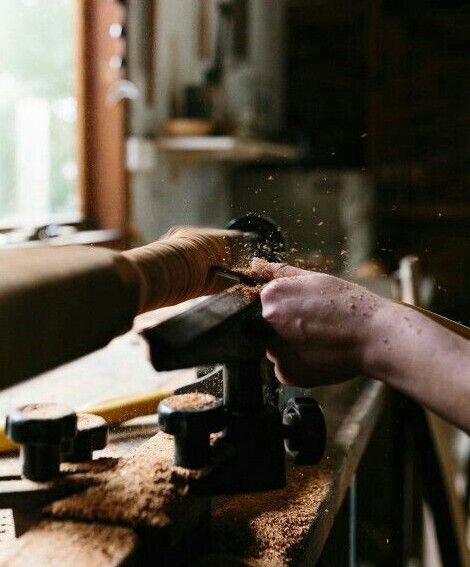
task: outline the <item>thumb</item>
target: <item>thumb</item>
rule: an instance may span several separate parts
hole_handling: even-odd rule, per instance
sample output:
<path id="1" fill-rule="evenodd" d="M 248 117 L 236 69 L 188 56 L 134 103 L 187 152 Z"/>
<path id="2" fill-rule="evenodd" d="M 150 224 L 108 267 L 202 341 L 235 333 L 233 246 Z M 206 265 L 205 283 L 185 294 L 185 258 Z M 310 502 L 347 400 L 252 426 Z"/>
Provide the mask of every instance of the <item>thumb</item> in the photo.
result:
<path id="1" fill-rule="evenodd" d="M 288 277 L 305 275 L 309 273 L 304 270 L 291 266 L 285 263 L 270 263 L 263 259 L 255 257 L 252 261 L 251 267 L 253 271 L 265 280 L 271 280 L 283 277 Z"/>

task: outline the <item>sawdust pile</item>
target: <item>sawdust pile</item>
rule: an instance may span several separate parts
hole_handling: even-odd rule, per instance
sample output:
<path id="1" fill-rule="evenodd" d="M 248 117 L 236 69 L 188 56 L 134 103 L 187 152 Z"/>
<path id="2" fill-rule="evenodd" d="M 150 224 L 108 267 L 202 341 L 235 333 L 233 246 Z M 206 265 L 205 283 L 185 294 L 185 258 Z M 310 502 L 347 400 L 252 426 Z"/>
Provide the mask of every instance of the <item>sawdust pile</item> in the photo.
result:
<path id="1" fill-rule="evenodd" d="M 186 510 L 190 507 L 190 498 L 188 494 L 191 482 L 202 475 L 203 471 L 189 471 L 172 465 L 173 443 L 171 436 L 160 433 L 137 449 L 131 456 L 122 459 L 112 471 L 107 471 L 95 477 L 96 484 L 82 492 L 53 503 L 46 509 L 47 513 L 57 518 L 64 518 L 106 522 L 134 527 L 142 526 L 156 528 L 164 528 L 171 524 L 174 518 L 184 519 Z"/>
<path id="2" fill-rule="evenodd" d="M 313 467 L 304 467 L 288 464 L 287 485 L 284 489 L 260 493 L 213 498 L 211 552 L 258 560 L 264 565 L 286 565 L 295 561 L 303 555 L 308 534 L 319 514 L 331 513 L 324 507 L 333 484 L 333 477 L 330 462 L 326 458 L 320 465 Z M 100 522 L 136 528 L 152 528 L 163 529 L 172 525 L 185 524 L 188 520 L 188 513 L 193 513 L 194 507 L 201 499 L 190 494 L 192 484 L 204 475 L 207 471 L 190 471 L 172 466 L 173 442 L 171 436 L 160 433 L 135 451 L 130 457 L 121 459 L 115 467 L 95 477 L 96 484 L 83 492 L 54 503 L 48 507 L 47 513 L 57 519 L 70 519 Z"/>
<path id="3" fill-rule="evenodd" d="M 237 293 L 241 295 L 244 300 L 250 301 L 254 300 L 258 298 L 263 287 L 262 284 L 251 286 L 244 284 L 238 284 L 227 290 L 231 293 Z"/>
<path id="4" fill-rule="evenodd" d="M 287 472 L 287 485 L 283 490 L 216 498 L 213 505 L 213 541 L 211 546 L 215 553 L 227 553 L 240 557 L 259 560 L 265 565 L 275 566 L 285 565 L 296 561 L 302 555 L 307 535 L 320 511 L 320 507 L 332 485 L 332 470 L 327 461 L 323 461 L 319 466 L 306 468 L 289 464 Z M 321 513 L 330 513 L 324 509 Z"/>
<path id="5" fill-rule="evenodd" d="M 272 265 L 268 261 L 263 258 L 256 258 L 256 272 L 251 269 L 251 270 L 255 277 L 260 278 L 266 282 L 269 282 L 273 277 L 273 269 Z"/>
<path id="6" fill-rule="evenodd" d="M 216 398 L 210 394 L 204 393 L 192 392 L 192 393 L 176 395 L 165 399 L 165 405 L 169 406 L 176 410 L 198 410 L 210 407 L 216 402 Z"/>

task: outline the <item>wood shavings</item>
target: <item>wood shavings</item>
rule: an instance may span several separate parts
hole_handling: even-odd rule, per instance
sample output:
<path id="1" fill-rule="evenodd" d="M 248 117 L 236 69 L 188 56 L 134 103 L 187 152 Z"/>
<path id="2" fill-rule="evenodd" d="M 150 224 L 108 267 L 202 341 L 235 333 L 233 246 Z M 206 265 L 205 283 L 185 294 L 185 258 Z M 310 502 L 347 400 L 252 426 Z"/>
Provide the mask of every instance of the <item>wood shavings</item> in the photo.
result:
<path id="1" fill-rule="evenodd" d="M 197 410 L 206 408 L 212 406 L 216 402 L 216 398 L 210 394 L 204 393 L 193 392 L 186 394 L 182 394 L 170 397 L 165 399 L 165 404 L 176 410 Z"/>
<path id="2" fill-rule="evenodd" d="M 263 258 L 256 258 L 256 272 L 253 272 L 256 277 L 266 281 L 267 282 L 271 280 L 273 276 L 273 269 L 271 265 L 268 261 Z"/>
<path id="3" fill-rule="evenodd" d="M 289 464 L 287 472 L 287 485 L 283 490 L 216 498 L 213 505 L 213 535 L 212 550 L 217 553 L 227 553 L 242 557 L 259 560 L 265 565 L 273 566 L 290 564 L 302 555 L 308 532 L 312 526 L 312 519 L 317 516 L 330 486 L 333 474 L 328 461 L 323 461 L 319 466 L 309 468 Z"/>
<path id="4" fill-rule="evenodd" d="M 99 481 L 93 486 L 80 493 L 56 502 L 46 508 L 46 513 L 58 518 L 63 518 L 105 522 L 133 527 L 165 528 L 171 524 L 173 519 L 182 520 L 195 497 L 188 496 L 190 483 L 204 474 L 203 471 L 189 471 L 172 465 L 173 441 L 171 436 L 160 433 L 140 447 L 130 456 L 122 459 L 112 471 L 103 473 L 95 479 Z"/>
<path id="5" fill-rule="evenodd" d="M 241 293 L 245 299 L 250 300 L 255 300 L 259 295 L 264 285 L 260 284 L 253 286 L 249 286 L 245 284 L 240 284 L 233 287 L 230 291 Z"/>

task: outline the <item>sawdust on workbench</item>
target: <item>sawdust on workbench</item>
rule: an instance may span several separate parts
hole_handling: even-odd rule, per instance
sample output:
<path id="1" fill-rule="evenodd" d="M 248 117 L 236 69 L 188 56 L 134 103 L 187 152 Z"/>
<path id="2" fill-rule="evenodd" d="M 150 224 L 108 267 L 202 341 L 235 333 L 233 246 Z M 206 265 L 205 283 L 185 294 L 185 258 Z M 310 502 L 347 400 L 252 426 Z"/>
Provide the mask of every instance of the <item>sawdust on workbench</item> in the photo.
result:
<path id="1" fill-rule="evenodd" d="M 287 484 L 285 488 L 274 491 L 233 496 L 225 496 L 216 498 L 213 503 L 213 539 L 210 549 L 216 553 L 228 553 L 237 557 L 260 560 L 263 565 L 279 566 L 289 564 L 296 561 L 304 551 L 309 531 L 319 513 L 328 514 L 328 509 L 319 510 L 332 485 L 332 468 L 325 458 L 321 464 L 314 467 L 305 467 L 289 464 L 287 471 Z"/>
<path id="2" fill-rule="evenodd" d="M 0 567 L 24 567 L 28 566 L 41 567 L 59 566 L 64 567 L 73 567 L 86 564 L 87 567 L 100 567 L 104 565 L 119 565 L 137 545 L 137 536 L 129 529 L 120 527 L 70 522 L 53 522 L 49 521 L 38 524 L 33 531 L 27 533 L 17 540 L 0 562 Z"/>
<path id="3" fill-rule="evenodd" d="M 97 479 L 97 484 L 82 492 L 56 502 L 46 508 L 46 512 L 57 518 L 74 518 L 82 520 L 101 521 L 135 527 L 143 526 L 157 528 L 163 528 L 171 524 L 173 518 L 182 517 L 189 504 L 188 495 L 191 483 L 202 475 L 204 471 L 189 471 L 172 465 L 173 441 L 171 436 L 160 433 L 141 446 L 128 457 L 122 458 L 112 471 L 102 473 Z"/>
<path id="4" fill-rule="evenodd" d="M 64 406 L 54 403 L 35 403 L 31 404 L 28 404 L 21 407 L 21 411 L 22 415 L 31 419 L 44 418 L 52 419 L 59 418 L 66 415 L 67 409 L 64 410 Z M 72 410 L 69 411 L 72 413 Z"/>
<path id="5" fill-rule="evenodd" d="M 260 493 L 218 497 L 213 500 L 213 528 L 211 551 L 259 561 L 264 565 L 287 565 L 297 560 L 305 550 L 309 532 L 320 514 L 335 513 L 325 507 L 333 483 L 332 470 L 327 457 L 316 467 L 303 467 L 287 463 L 287 484 L 284 489 Z M 173 523 L 183 522 L 193 497 L 189 494 L 193 482 L 204 475 L 206 471 L 191 471 L 172 466 L 173 441 L 171 436 L 160 433 L 139 448 L 129 457 L 121 459 L 113 470 L 95 476 L 97 483 L 83 492 L 54 503 L 47 510 L 53 517 L 112 523 L 136 528 L 143 527 L 165 528 Z"/>
<path id="6" fill-rule="evenodd" d="M 191 392 L 191 393 L 172 396 L 164 400 L 164 404 L 176 410 L 198 410 L 210 407 L 216 402 L 216 398 L 208 393 Z"/>

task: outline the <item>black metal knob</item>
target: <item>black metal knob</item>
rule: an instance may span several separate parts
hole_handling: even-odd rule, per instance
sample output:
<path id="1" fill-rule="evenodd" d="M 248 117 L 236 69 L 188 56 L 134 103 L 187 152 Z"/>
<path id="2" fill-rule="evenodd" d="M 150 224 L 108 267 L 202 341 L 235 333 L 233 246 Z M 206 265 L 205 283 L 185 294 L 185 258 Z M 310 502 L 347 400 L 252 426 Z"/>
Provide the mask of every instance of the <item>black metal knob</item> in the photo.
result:
<path id="1" fill-rule="evenodd" d="M 228 229 L 234 230 L 238 230 L 244 233 L 246 243 L 251 246 L 253 254 L 269 261 L 276 262 L 282 261 L 282 253 L 286 251 L 287 247 L 287 241 L 285 236 L 278 225 L 272 219 L 265 215 L 254 213 L 248 213 L 248 214 L 232 219 L 227 226 Z"/>
<path id="2" fill-rule="evenodd" d="M 5 430 L 8 437 L 16 443 L 20 444 L 20 457 L 22 461 L 22 477 L 38 482 L 51 480 L 59 476 L 60 466 L 60 448 L 63 443 L 69 441 L 75 436 L 77 424 L 77 416 L 71 409 L 58 404 L 43 403 L 25 405 L 13 411 L 7 416 Z"/>
<path id="3" fill-rule="evenodd" d="M 283 420 L 285 435 L 285 448 L 287 453 L 299 464 L 314 464 L 319 462 L 323 455 L 326 444 L 326 424 L 322 408 L 314 399 L 307 397 L 296 397 L 289 400 L 286 405 L 283 415 Z"/>
<path id="4" fill-rule="evenodd" d="M 62 461 L 71 462 L 84 462 L 91 461 L 93 457 L 93 451 L 103 449 L 107 446 L 109 428 L 108 424 L 104 418 L 93 414 L 78 414 L 77 431 L 75 437 L 62 449 Z"/>
<path id="5" fill-rule="evenodd" d="M 175 447 L 174 458 L 175 465 L 191 469 L 200 469 L 205 467 L 209 461 L 210 441 L 210 434 L 225 429 L 225 415 L 222 403 L 213 396 L 201 393 L 190 393 L 167 398 L 159 404 L 158 413 L 158 422 L 161 430 L 174 436 Z"/>

